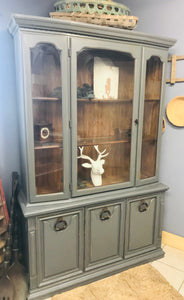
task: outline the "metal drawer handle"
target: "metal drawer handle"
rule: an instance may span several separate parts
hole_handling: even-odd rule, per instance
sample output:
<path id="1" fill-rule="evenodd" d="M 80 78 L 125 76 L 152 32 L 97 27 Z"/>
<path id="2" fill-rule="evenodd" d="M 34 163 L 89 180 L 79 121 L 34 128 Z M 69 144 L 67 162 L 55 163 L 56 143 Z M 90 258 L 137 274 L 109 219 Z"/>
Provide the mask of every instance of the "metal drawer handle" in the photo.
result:
<path id="1" fill-rule="evenodd" d="M 148 203 L 146 202 L 142 202 L 139 206 L 138 208 L 139 212 L 143 212 L 147 211 L 148 207 Z"/>
<path id="2" fill-rule="evenodd" d="M 103 221 L 107 220 L 111 218 L 111 212 L 106 208 L 104 208 L 101 213 L 100 216 L 100 220 Z"/>
<path id="3" fill-rule="evenodd" d="M 61 217 L 59 218 L 58 218 L 56 222 L 54 227 L 55 229 L 55 231 L 61 231 L 66 229 L 68 225 L 66 221 L 62 219 L 64 218 Z"/>

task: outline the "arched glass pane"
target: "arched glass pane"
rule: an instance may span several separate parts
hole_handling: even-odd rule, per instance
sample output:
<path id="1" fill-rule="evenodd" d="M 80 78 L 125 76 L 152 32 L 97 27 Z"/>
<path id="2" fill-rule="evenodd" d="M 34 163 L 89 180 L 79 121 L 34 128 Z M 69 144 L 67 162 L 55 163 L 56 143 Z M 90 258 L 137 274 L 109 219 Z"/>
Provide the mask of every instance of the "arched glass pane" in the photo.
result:
<path id="1" fill-rule="evenodd" d="M 159 57 L 153 56 L 147 61 L 146 74 L 146 81 L 145 92 L 144 109 L 143 132 L 142 141 L 141 164 L 141 179 L 143 179 L 155 176 L 156 168 L 157 149 L 158 127 L 159 122 L 160 100 L 161 94 L 162 72 L 162 63 Z"/>
<path id="2" fill-rule="evenodd" d="M 130 181 L 131 136 L 132 130 L 132 122 L 134 83 L 134 72 L 135 62 L 130 54 L 116 51 L 85 48 L 78 53 L 77 62 L 77 134 L 78 156 L 78 189 L 91 188 L 95 186 L 100 186 L 126 182 Z"/>
<path id="3" fill-rule="evenodd" d="M 61 53 L 56 49 L 54 45 L 47 43 L 40 43 L 31 49 L 31 61 L 32 83 L 32 94 L 34 138 L 35 175 L 36 191 L 37 194 L 46 194 L 59 192 L 63 191 L 62 176 L 63 178 L 63 149 L 62 142 L 63 144 L 62 123 L 62 100 L 61 67 Z"/>

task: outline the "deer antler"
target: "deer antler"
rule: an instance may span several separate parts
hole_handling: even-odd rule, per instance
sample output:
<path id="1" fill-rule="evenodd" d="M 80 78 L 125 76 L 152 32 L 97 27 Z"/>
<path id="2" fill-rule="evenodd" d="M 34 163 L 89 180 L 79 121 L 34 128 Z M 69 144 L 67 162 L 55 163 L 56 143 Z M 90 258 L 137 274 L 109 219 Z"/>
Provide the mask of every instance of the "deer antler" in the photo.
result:
<path id="1" fill-rule="evenodd" d="M 101 152 L 99 151 L 98 146 L 99 145 L 95 145 L 94 147 L 99 154 L 98 159 L 99 161 L 102 157 L 106 157 L 109 153 L 104 154 L 106 151 L 106 149 Z"/>
<path id="2" fill-rule="evenodd" d="M 83 148 L 85 147 L 78 147 L 80 151 L 80 156 L 76 157 L 79 158 L 88 159 L 92 164 L 94 161 L 94 160 L 88 156 L 83 154 Z"/>

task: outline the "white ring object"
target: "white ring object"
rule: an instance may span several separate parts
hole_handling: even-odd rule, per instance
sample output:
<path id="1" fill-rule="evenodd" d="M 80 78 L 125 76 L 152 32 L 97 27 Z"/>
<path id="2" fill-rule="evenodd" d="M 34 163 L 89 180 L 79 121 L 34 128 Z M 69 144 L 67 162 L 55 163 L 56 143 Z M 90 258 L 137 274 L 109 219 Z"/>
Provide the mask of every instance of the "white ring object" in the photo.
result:
<path id="1" fill-rule="evenodd" d="M 43 139 L 47 139 L 49 136 L 50 132 L 48 128 L 47 127 L 43 127 L 41 130 L 41 138 Z"/>

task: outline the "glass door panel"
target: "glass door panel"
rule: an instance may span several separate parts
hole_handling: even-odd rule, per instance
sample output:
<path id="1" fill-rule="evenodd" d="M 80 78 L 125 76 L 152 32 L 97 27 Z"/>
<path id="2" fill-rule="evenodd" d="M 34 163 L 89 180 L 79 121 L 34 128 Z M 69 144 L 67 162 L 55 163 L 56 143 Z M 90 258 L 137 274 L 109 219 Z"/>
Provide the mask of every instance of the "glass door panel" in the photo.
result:
<path id="1" fill-rule="evenodd" d="M 84 48 L 78 53 L 77 60 L 77 133 L 78 165 L 77 169 L 78 177 L 78 189 L 82 189 L 121 183 L 130 181 L 131 140 L 132 128 L 133 99 L 134 95 L 134 76 L 135 60 L 131 55 L 117 51 Z"/>
<path id="2" fill-rule="evenodd" d="M 141 163 L 141 171 L 140 178 L 144 179 L 155 176 L 156 172 L 157 145 L 158 133 L 159 118 L 160 108 L 161 88 L 162 82 L 162 74 L 163 64 L 160 59 L 160 58 L 156 56 L 152 56 L 147 62 L 146 69 L 146 81 L 144 103 L 144 112 L 143 127 L 142 140 Z"/>
<path id="3" fill-rule="evenodd" d="M 31 48 L 31 62 L 32 96 L 33 118 L 34 144 L 35 172 L 36 195 L 55 193 L 63 191 L 63 185 L 62 181 L 63 175 L 63 144 L 62 111 L 61 64 L 61 53 L 52 43 L 39 43 L 33 48 Z"/>

